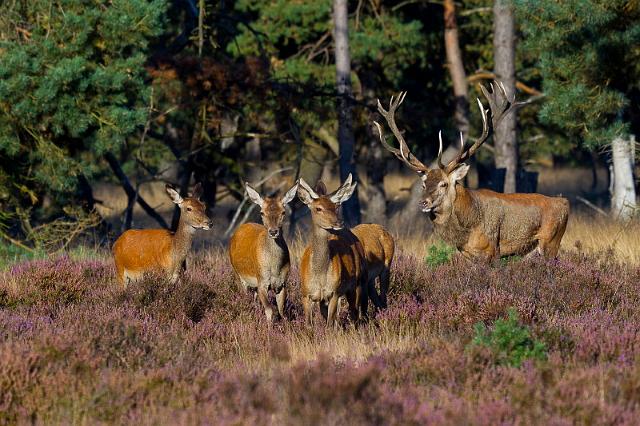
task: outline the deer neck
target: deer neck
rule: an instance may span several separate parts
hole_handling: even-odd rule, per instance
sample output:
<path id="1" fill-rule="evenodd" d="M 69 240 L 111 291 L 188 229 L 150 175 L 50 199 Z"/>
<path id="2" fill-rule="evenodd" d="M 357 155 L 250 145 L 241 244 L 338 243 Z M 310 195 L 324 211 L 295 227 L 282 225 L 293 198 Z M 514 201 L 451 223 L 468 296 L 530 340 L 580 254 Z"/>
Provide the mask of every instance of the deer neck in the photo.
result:
<path id="1" fill-rule="evenodd" d="M 456 217 L 457 221 L 464 226 L 474 226 L 478 220 L 478 206 L 470 191 L 460 184 L 456 184 L 456 198 L 453 204 L 453 210 L 452 214 Z"/>
<path id="2" fill-rule="evenodd" d="M 320 271 L 328 271 L 330 263 L 330 259 L 331 255 L 329 245 L 329 240 L 332 235 L 330 232 L 314 224 L 312 237 L 310 243 L 312 248 L 311 257 L 311 262 L 313 265 L 313 269 Z"/>
<path id="3" fill-rule="evenodd" d="M 456 192 L 456 198 L 452 204 L 452 208 L 448 215 L 443 217 L 438 217 L 433 220 L 435 231 L 438 236 L 448 243 L 459 247 L 467 241 L 471 230 L 479 221 L 479 208 L 471 192 L 458 183 L 455 188 Z"/>
<path id="4" fill-rule="evenodd" d="M 180 220 L 177 228 L 173 236 L 172 243 L 174 258 L 181 263 L 185 259 L 190 248 L 195 230 L 192 226 L 186 223 L 182 220 Z"/>
<path id="5" fill-rule="evenodd" d="M 277 238 L 271 238 L 265 233 L 265 239 L 264 246 L 265 250 L 269 253 L 269 257 L 276 260 L 280 261 L 284 257 L 285 253 L 288 254 L 288 248 L 281 231 L 280 234 Z"/>

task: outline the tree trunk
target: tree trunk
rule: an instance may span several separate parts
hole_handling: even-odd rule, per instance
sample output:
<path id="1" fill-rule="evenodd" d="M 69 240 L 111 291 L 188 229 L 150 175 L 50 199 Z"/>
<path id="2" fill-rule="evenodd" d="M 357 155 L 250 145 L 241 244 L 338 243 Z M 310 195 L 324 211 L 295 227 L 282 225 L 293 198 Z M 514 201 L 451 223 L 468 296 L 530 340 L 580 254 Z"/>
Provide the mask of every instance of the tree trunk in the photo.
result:
<path id="1" fill-rule="evenodd" d="M 109 152 L 105 154 L 105 159 L 118 179 L 119 179 L 124 190 L 127 195 L 128 200 L 135 199 L 145 212 L 157 222 L 162 228 L 168 228 L 166 221 L 141 197 L 133 187 L 125 173 L 123 171 L 119 163 L 113 154 Z"/>
<path id="2" fill-rule="evenodd" d="M 444 19 L 445 29 L 444 36 L 447 61 L 447 66 L 452 81 L 455 103 L 454 119 L 457 130 L 462 134 L 465 141 L 467 140 L 470 124 L 468 85 L 462 54 L 460 47 L 456 15 L 455 4 L 453 0 L 445 0 L 443 4 L 444 10 Z M 475 156 L 467 161 L 472 167 L 466 178 L 467 183 L 473 175 L 472 180 L 478 181 Z M 453 153 L 457 153 L 458 148 L 457 143 L 457 138 L 454 138 L 454 142 L 450 144 L 445 152 L 446 156 L 453 156 Z"/>
<path id="3" fill-rule="evenodd" d="M 515 95 L 515 27 L 514 12 L 509 0 L 495 0 L 493 8 L 494 20 L 494 52 L 495 74 L 503 84 L 509 96 Z M 497 168 L 506 168 L 504 190 L 505 194 L 516 192 L 516 180 L 518 164 L 518 152 L 516 128 L 517 119 L 516 110 L 505 117 L 497 127 L 494 134 L 495 152 L 495 163 Z"/>
<path id="4" fill-rule="evenodd" d="M 636 139 L 632 136 L 627 138 L 621 137 L 616 137 L 612 142 L 612 173 L 613 189 L 611 201 L 612 211 L 617 218 L 623 220 L 627 220 L 631 218 L 635 212 L 636 206 L 636 196 L 633 173 L 633 149 Z"/>
<path id="5" fill-rule="evenodd" d="M 333 7 L 335 54 L 337 90 L 338 129 L 340 178 L 343 182 L 351 172 L 356 182 L 357 178 L 354 156 L 354 147 L 355 143 L 352 125 L 352 114 L 350 100 L 352 92 L 350 73 L 351 73 L 348 30 L 348 0 L 334 0 Z M 357 190 L 354 194 L 343 206 L 344 220 L 349 227 L 360 223 L 360 211 Z"/>
<path id="6" fill-rule="evenodd" d="M 367 137 L 370 142 L 366 148 L 365 163 L 367 178 L 367 187 L 365 193 L 367 204 L 365 215 L 365 221 L 369 223 L 374 223 L 385 224 L 387 219 L 386 214 L 386 197 L 384 189 L 384 178 L 386 171 L 386 166 L 384 157 L 382 144 L 379 143 L 372 124 L 367 127 Z M 374 113 L 371 113 L 367 123 L 373 123 L 374 119 Z"/>
<path id="7" fill-rule="evenodd" d="M 454 118 L 457 129 L 460 133 L 461 131 L 466 141 L 469 129 L 469 116 L 468 85 L 462 59 L 462 54 L 460 49 L 457 24 L 456 19 L 455 5 L 453 0 L 444 0 L 444 12 L 445 30 L 444 34 L 446 55 L 448 64 L 448 68 L 452 81 L 455 100 L 455 109 Z"/>
<path id="8" fill-rule="evenodd" d="M 299 171 L 299 176 L 314 187 L 316 183 L 321 177 L 324 166 L 331 154 L 331 153 L 326 145 L 314 142 L 313 140 L 308 139 L 300 142 L 302 151 L 301 155 Z M 308 214 L 309 209 L 296 198 L 289 204 L 292 211 L 290 217 L 289 235 L 293 236 L 298 222 L 304 215 Z"/>

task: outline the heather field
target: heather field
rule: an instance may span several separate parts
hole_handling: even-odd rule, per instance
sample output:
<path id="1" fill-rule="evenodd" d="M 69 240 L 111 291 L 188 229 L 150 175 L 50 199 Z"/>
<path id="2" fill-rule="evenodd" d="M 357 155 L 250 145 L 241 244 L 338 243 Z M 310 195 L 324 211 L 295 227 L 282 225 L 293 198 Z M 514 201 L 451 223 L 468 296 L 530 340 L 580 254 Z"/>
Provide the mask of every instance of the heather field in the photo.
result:
<path id="1" fill-rule="evenodd" d="M 352 326 L 342 311 L 342 329 L 329 331 L 319 324 L 308 328 L 302 321 L 296 270 L 290 276 L 289 320 L 269 326 L 254 299 L 237 291 L 234 277 L 223 251 L 202 249 L 190 259 L 190 270 L 176 287 L 154 277 L 124 292 L 115 285 L 112 263 L 106 252 L 18 262 L 3 270 L 0 292 L 0 424 L 432 424 L 633 424 L 640 415 L 640 268 L 618 262 L 611 252 L 585 253 L 580 247 L 564 250 L 558 260 L 512 260 L 493 265 L 473 265 L 436 249 L 423 253 L 402 250 L 402 242 L 394 263 L 390 306 L 365 325 Z"/>

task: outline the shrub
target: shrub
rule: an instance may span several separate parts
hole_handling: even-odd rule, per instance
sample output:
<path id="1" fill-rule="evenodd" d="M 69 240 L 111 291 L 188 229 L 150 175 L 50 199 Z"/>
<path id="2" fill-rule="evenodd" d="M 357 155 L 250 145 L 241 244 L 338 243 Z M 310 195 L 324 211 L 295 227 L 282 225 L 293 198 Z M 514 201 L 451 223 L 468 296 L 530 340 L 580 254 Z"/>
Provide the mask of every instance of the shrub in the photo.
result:
<path id="1" fill-rule="evenodd" d="M 431 245 L 428 249 L 428 253 L 425 260 L 428 266 L 434 269 L 443 264 L 450 262 L 452 258 L 456 251 L 456 249 L 443 243 Z"/>
<path id="2" fill-rule="evenodd" d="M 84 265 L 64 256 L 59 258 L 28 261 L 17 264 L 5 273 L 3 282 L 0 282 L 0 307 L 16 307 L 22 305 L 31 306 L 39 304 L 52 305 L 68 305 L 81 300 L 88 290 L 84 282 Z"/>
<path id="3" fill-rule="evenodd" d="M 215 292 L 204 282 L 185 274 L 174 284 L 164 276 L 156 274 L 149 274 L 142 280 L 129 286 L 126 292 L 121 295 L 122 300 L 129 300 L 136 308 L 148 310 L 153 315 L 169 320 L 183 317 L 197 323 L 204 317 L 206 311 L 212 308 L 215 296 Z"/>
<path id="4" fill-rule="evenodd" d="M 491 330 L 487 330 L 487 327 L 481 322 L 475 325 L 475 335 L 470 346 L 483 347 L 488 349 L 492 356 L 495 363 L 502 365 L 507 365 L 515 367 L 520 367 L 525 360 L 530 359 L 545 360 L 547 356 L 547 349 L 544 343 L 531 337 L 531 333 L 527 327 L 519 324 L 519 318 L 517 312 L 513 307 L 508 310 L 508 318 L 496 320 Z"/>

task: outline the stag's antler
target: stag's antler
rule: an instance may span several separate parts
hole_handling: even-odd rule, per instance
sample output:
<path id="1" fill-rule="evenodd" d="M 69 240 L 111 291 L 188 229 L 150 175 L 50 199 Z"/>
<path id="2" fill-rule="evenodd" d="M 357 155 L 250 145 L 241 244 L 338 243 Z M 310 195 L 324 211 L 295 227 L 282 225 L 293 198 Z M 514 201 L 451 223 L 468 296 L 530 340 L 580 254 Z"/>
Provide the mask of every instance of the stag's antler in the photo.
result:
<path id="1" fill-rule="evenodd" d="M 486 98 L 489 104 L 489 109 L 485 109 L 481 101 L 477 99 L 483 122 L 483 129 L 482 133 L 468 150 L 464 151 L 464 141 L 461 133 L 461 146 L 458 155 L 450 162 L 446 166 L 442 166 L 439 154 L 438 165 L 448 173 L 452 171 L 461 163 L 473 156 L 476 151 L 489 137 L 504 117 L 522 105 L 526 104 L 526 102 L 515 102 L 515 92 L 510 99 L 502 82 L 496 81 L 490 84 L 491 92 L 481 84 L 480 87 L 484 97 Z M 491 125 L 487 119 L 489 114 L 491 117 Z M 442 140 L 440 137 L 440 147 L 442 147 Z"/>
<path id="2" fill-rule="evenodd" d="M 481 101 L 477 99 L 483 123 L 482 133 L 468 150 L 464 150 L 465 142 L 461 133 L 460 136 L 460 149 L 456 157 L 445 166 L 442 162 L 443 145 L 441 131 L 439 135 L 439 148 L 437 160 L 438 167 L 448 173 L 456 169 L 458 165 L 473 156 L 479 147 L 492 135 L 494 130 L 505 116 L 528 102 L 515 102 L 515 94 L 509 97 L 502 82 L 496 81 L 490 84 L 490 90 L 481 85 L 481 90 L 489 105 L 488 110 L 484 107 Z M 391 98 L 388 111 L 384 109 L 378 99 L 378 111 L 384 117 L 400 145 L 400 149 L 394 148 L 386 142 L 382 128 L 378 122 L 374 122 L 378 130 L 382 144 L 389 151 L 415 171 L 423 173 L 430 169 L 417 159 L 410 151 L 402 135 L 395 122 L 394 114 L 397 108 L 403 101 L 407 92 L 400 92 L 399 96 Z"/>
<path id="3" fill-rule="evenodd" d="M 400 149 L 394 148 L 387 143 L 381 126 L 378 122 L 374 122 L 378 130 L 381 142 L 386 149 L 394 154 L 399 159 L 409 166 L 414 171 L 423 173 L 428 171 L 428 167 L 418 160 L 410 151 L 402 135 L 395 122 L 394 114 L 397 108 L 403 101 L 407 93 L 406 91 L 404 92 L 400 92 L 397 97 L 392 96 L 390 102 L 388 111 L 384 109 L 378 99 L 377 104 L 379 113 L 384 117 L 400 145 Z"/>

